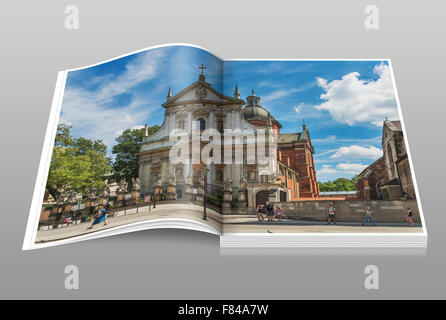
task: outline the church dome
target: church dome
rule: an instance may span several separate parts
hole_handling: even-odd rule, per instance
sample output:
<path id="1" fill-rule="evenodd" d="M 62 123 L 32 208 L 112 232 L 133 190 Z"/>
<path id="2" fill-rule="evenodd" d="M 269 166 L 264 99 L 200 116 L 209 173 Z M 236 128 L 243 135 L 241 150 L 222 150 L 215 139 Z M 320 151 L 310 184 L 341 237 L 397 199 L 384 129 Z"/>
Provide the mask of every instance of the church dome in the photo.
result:
<path id="1" fill-rule="evenodd" d="M 248 106 L 244 108 L 244 115 L 247 120 L 261 120 L 265 121 L 269 118 L 268 117 L 269 112 L 263 108 L 259 106 Z"/>
<path id="2" fill-rule="evenodd" d="M 246 106 L 243 110 L 243 114 L 248 121 L 256 121 L 267 122 L 269 118 L 274 119 L 271 115 L 266 109 L 261 106 L 260 101 L 260 97 L 259 97 L 254 94 L 254 90 L 252 90 L 252 92 L 250 96 L 246 98 Z"/>

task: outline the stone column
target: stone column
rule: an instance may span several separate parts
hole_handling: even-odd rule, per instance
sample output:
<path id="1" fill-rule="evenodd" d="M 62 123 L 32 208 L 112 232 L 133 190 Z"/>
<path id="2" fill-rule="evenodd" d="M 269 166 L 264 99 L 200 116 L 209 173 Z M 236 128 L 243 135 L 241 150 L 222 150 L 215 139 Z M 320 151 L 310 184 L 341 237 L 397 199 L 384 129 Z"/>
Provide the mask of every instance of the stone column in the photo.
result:
<path id="1" fill-rule="evenodd" d="M 242 211 L 246 213 L 247 204 L 246 193 L 246 189 L 239 189 L 238 194 L 238 203 L 239 211 Z"/>
<path id="2" fill-rule="evenodd" d="M 201 180 L 203 179 L 200 179 L 200 181 L 198 185 L 197 191 L 196 200 L 199 204 L 202 204 L 204 201 L 204 185 Z"/>
<path id="3" fill-rule="evenodd" d="M 57 203 L 55 204 L 54 204 L 50 214 L 49 219 L 50 217 L 53 224 L 59 220 L 60 220 L 64 206 L 64 204 L 62 203 Z"/>
<path id="4" fill-rule="evenodd" d="M 228 214 L 232 213 L 232 191 L 230 190 L 224 190 L 223 196 L 223 200 L 222 207 L 223 214 Z"/>
<path id="5" fill-rule="evenodd" d="M 223 214 L 228 214 L 232 213 L 232 179 L 227 179 L 225 182 L 225 188 L 223 193 L 223 197 L 222 210 Z"/>
<path id="6" fill-rule="evenodd" d="M 101 195 L 98 200 L 98 205 L 104 206 L 104 208 L 107 204 L 109 200 L 109 196 L 103 195 Z"/>
<path id="7" fill-rule="evenodd" d="M 118 192 L 117 195 L 117 199 L 115 207 L 120 207 L 125 206 L 125 198 L 126 192 Z"/>
<path id="8" fill-rule="evenodd" d="M 160 185 L 155 185 L 154 188 L 154 192 L 156 201 L 160 201 L 161 200 L 162 190 L 162 186 Z"/>
<path id="9" fill-rule="evenodd" d="M 71 211 L 72 206 L 72 202 L 68 202 L 64 204 L 63 208 L 63 212 L 66 213 Z"/>
<path id="10" fill-rule="evenodd" d="M 140 199 L 140 191 L 138 190 L 132 190 L 131 193 L 131 202 L 136 205 L 137 205 Z"/>
<path id="11" fill-rule="evenodd" d="M 176 190 L 176 185 L 175 176 L 173 176 L 169 179 L 167 187 L 167 192 L 166 199 L 169 200 L 175 200 L 177 199 Z"/>
<path id="12" fill-rule="evenodd" d="M 96 197 L 90 197 L 92 196 L 88 197 L 85 203 L 85 209 L 84 209 L 86 214 L 89 215 L 93 213 L 93 210 L 95 206 Z"/>
<path id="13" fill-rule="evenodd" d="M 190 175 L 186 177 L 186 180 L 184 192 L 184 199 L 190 201 L 194 200 L 193 199 L 193 195 L 192 191 L 193 187 L 193 179 L 191 175 Z"/>

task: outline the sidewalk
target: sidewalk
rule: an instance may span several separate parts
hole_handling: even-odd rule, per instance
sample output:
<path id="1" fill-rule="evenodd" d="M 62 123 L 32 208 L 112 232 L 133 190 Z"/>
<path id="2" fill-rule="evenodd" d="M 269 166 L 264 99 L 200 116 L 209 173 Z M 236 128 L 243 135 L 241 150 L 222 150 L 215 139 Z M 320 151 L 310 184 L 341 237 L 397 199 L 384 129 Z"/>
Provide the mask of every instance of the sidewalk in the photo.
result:
<path id="1" fill-rule="evenodd" d="M 206 223 L 216 230 L 222 230 L 220 222 L 224 221 L 223 229 L 225 233 L 419 233 L 423 232 L 421 225 L 412 228 L 403 223 L 377 223 L 377 227 L 372 227 L 371 225 L 362 227 L 359 223 L 342 222 L 335 225 L 328 225 L 327 222 L 302 220 L 293 220 L 285 219 L 281 222 L 276 221 L 272 222 L 263 221 L 259 223 L 256 216 L 250 215 L 227 215 L 223 216 L 217 212 L 208 208 Z M 157 204 L 156 208 L 149 211 L 149 207 L 140 207 L 137 214 L 135 208 L 127 210 L 125 215 L 124 210 L 115 213 L 115 216 L 107 218 L 108 225 L 104 226 L 102 223 L 94 226 L 91 230 L 87 229 L 92 222 L 73 224 L 60 228 L 48 230 L 40 230 L 37 232 L 36 243 L 60 240 L 70 238 L 120 226 L 138 222 L 166 218 L 189 219 L 195 221 L 203 222 L 203 207 L 190 203 L 165 203 L 163 204 Z"/>
<path id="2" fill-rule="evenodd" d="M 88 222 L 73 224 L 60 228 L 48 230 L 38 230 L 36 238 L 36 243 L 43 242 L 54 241 L 83 235 L 132 223 L 157 219 L 168 218 L 188 219 L 196 221 L 203 222 L 203 207 L 194 204 L 184 203 L 170 203 L 166 204 L 158 204 L 154 210 L 153 206 L 150 212 L 148 207 L 140 207 L 136 214 L 136 208 L 128 210 L 126 216 L 123 211 L 115 212 L 115 216 L 107 219 L 107 227 L 102 224 L 95 225 L 92 230 L 86 229 L 91 226 L 92 222 Z M 219 222 L 221 219 L 219 214 L 211 209 L 207 209 L 207 219 L 205 222 L 215 229 L 221 230 L 221 226 Z"/>
<path id="3" fill-rule="evenodd" d="M 408 223 L 379 223 L 375 226 L 370 225 L 361 226 L 361 223 L 351 222 L 345 222 L 327 225 L 327 222 L 302 220 L 287 220 L 285 219 L 281 222 L 276 221 L 272 222 L 263 221 L 258 223 L 257 218 L 245 218 L 230 222 L 226 221 L 223 227 L 223 233 L 422 233 L 423 231 L 421 224 L 419 224 L 414 227 L 410 227 Z"/>

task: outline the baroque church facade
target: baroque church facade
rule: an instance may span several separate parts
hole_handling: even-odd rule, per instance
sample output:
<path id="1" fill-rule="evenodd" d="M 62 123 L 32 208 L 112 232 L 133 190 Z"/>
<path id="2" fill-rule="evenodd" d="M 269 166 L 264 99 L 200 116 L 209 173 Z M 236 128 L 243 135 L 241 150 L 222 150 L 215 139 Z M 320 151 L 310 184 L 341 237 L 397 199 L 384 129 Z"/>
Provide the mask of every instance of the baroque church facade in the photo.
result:
<path id="1" fill-rule="evenodd" d="M 314 151 L 310 138 L 308 128 L 304 125 L 301 132 L 290 134 L 280 134 L 281 125 L 260 103 L 261 98 L 253 93 L 244 100 L 240 96 L 237 85 L 232 97 L 224 95 L 216 90 L 206 80 L 202 67 L 198 80 L 175 95 L 169 89 L 166 101 L 161 106 L 166 109 L 162 127 L 154 134 L 150 136 L 146 133 L 142 141 L 139 157 L 139 177 L 143 194 L 152 194 L 156 185 L 162 187 L 163 193 L 167 193 L 169 181 L 176 185 L 176 199 L 184 198 L 185 184 L 192 184 L 196 189 L 203 172 L 207 175 L 207 194 L 222 195 L 224 190 L 228 188 L 235 194 L 241 189 L 246 190 L 247 206 L 251 208 L 267 201 L 293 201 L 301 199 L 311 199 L 319 197 L 319 192 L 313 158 Z M 191 136 L 194 130 L 216 129 L 223 136 L 225 129 L 239 130 L 243 131 L 260 129 L 273 130 L 277 135 L 277 146 L 269 164 L 273 171 L 265 175 L 263 165 L 246 162 L 246 154 L 249 143 L 245 136 L 243 143 L 243 163 L 219 164 L 213 163 L 209 164 L 188 162 L 188 163 L 175 164 L 168 158 L 173 144 L 168 137 L 174 129 L 182 129 Z M 207 143 L 200 142 L 200 151 Z M 221 144 L 221 156 L 224 157 L 224 148 Z"/>

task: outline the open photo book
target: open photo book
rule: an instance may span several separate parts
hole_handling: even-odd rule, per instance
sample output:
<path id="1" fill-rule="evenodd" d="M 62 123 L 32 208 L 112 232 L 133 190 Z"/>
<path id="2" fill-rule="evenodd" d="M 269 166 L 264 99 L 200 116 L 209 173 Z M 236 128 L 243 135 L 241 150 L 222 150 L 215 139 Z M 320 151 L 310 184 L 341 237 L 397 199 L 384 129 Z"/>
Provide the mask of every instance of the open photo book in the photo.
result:
<path id="1" fill-rule="evenodd" d="M 23 246 L 24 250 L 34 249 L 148 229 L 179 228 L 211 233 L 219 236 L 221 247 L 264 248 L 322 247 L 329 248 L 422 248 L 427 246 L 427 232 L 390 59 L 223 59 L 202 48 L 186 44 L 170 44 L 145 49 L 86 67 L 59 72 L 48 123 Z"/>

